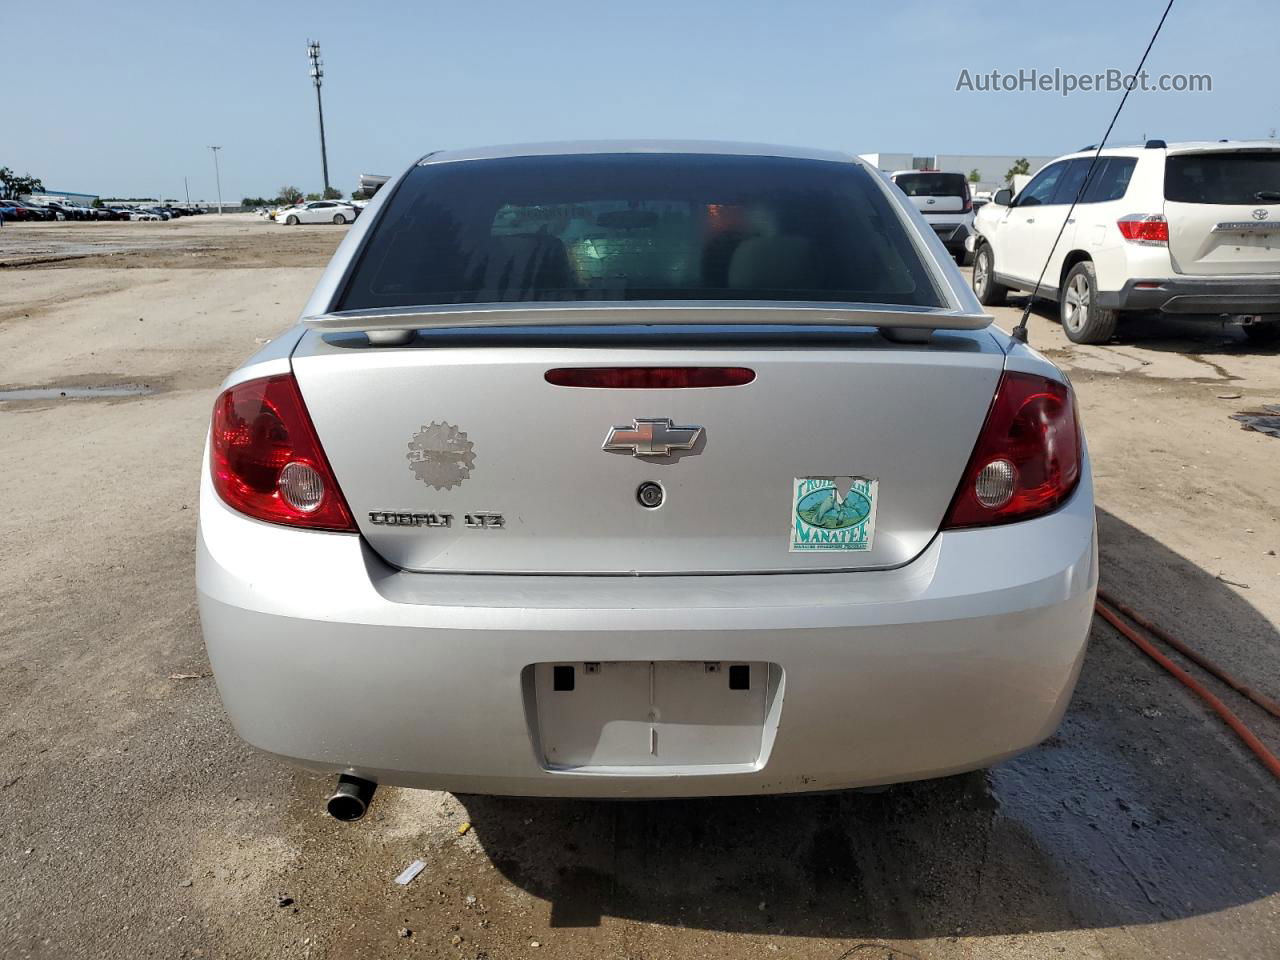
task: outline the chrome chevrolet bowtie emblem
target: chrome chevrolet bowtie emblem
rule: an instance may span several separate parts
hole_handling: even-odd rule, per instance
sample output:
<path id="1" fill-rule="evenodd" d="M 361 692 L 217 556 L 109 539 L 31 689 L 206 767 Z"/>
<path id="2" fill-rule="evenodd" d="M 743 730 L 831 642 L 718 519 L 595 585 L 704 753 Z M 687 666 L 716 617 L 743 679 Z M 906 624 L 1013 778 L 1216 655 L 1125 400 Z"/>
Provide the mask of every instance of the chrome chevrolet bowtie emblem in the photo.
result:
<path id="1" fill-rule="evenodd" d="M 702 426 L 675 426 L 670 419 L 647 419 L 636 418 L 632 424 L 612 427 L 602 447 L 603 451 L 618 452 L 627 452 L 639 457 L 669 456 L 673 451 L 691 450 L 702 434 Z"/>

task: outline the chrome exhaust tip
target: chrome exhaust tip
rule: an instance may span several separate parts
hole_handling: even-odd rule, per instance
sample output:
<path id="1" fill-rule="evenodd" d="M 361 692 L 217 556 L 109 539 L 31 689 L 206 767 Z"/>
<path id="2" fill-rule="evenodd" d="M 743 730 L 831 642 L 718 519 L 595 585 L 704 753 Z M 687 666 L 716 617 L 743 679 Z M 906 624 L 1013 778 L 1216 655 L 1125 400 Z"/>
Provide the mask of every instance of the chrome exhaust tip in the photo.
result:
<path id="1" fill-rule="evenodd" d="M 326 801 L 326 811 L 338 821 L 353 822 L 364 817 L 378 784 L 361 778 L 345 774 L 339 776 L 336 790 Z"/>

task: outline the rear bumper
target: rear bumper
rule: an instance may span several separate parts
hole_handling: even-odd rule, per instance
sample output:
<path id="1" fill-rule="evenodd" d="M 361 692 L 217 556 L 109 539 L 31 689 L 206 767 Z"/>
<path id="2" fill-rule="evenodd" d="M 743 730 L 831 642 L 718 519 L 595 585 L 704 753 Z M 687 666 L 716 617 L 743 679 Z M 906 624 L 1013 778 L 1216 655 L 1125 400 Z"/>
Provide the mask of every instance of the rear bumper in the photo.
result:
<path id="1" fill-rule="evenodd" d="M 1154 311 L 1179 315 L 1280 315 L 1280 278 L 1254 279 L 1239 277 L 1209 278 L 1190 278 L 1130 279 L 1117 291 L 1098 291 L 1097 300 L 1102 308 L 1133 311 Z"/>
<path id="2" fill-rule="evenodd" d="M 1073 689 L 1084 653 L 1097 581 L 1097 553 L 1091 484 L 1087 473 L 1074 497 L 1053 515 L 1000 528 L 942 534 L 913 562 L 896 570 L 864 573 L 710 577 L 463 576 L 407 574 L 387 567 L 357 536 L 300 531 L 258 523 L 230 511 L 211 491 L 206 472 L 201 501 L 196 580 L 203 630 L 219 689 L 235 729 L 249 744 L 315 770 L 352 772 L 385 784 L 496 794 L 607 797 L 705 796 L 828 789 L 925 779 L 989 765 L 1040 742 L 1056 728 Z M 757 763 L 724 767 L 632 768 L 587 772 L 549 768 L 540 755 L 525 668 L 536 662 L 613 660 L 760 661 L 780 667 L 778 720 Z"/>
<path id="3" fill-rule="evenodd" d="M 930 218 L 926 217 L 931 227 L 948 250 L 953 253 L 966 251 L 966 242 L 972 234 L 971 225 L 968 218 L 957 222 L 939 222 Z"/>

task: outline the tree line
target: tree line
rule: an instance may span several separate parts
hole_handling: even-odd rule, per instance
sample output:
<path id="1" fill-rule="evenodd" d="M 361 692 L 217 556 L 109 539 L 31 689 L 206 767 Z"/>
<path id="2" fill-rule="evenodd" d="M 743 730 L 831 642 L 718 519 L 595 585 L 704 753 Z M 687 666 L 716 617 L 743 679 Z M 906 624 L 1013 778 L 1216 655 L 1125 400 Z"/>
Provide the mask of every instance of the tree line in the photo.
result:
<path id="1" fill-rule="evenodd" d="M 275 198 L 245 197 L 241 202 L 243 206 L 248 208 L 264 206 L 292 205 L 304 201 L 313 201 L 325 199 L 342 199 L 342 193 L 331 187 L 320 193 L 303 193 L 298 187 L 286 185 L 282 187 Z M 0 198 L 7 199 L 44 192 L 45 188 L 42 180 L 29 174 L 19 175 L 7 166 L 0 166 Z M 358 192 L 352 192 L 352 199 L 358 199 Z M 140 200 L 150 200 L 154 198 L 136 198 Z M 99 200 L 94 205 L 99 205 L 103 202 Z"/>
<path id="2" fill-rule="evenodd" d="M 287 185 L 281 188 L 274 198 L 254 197 L 244 197 L 241 202 L 241 206 L 246 208 L 284 206 L 293 205 L 302 201 L 336 200 L 342 198 L 342 193 L 336 189 L 331 187 L 326 189 L 323 193 L 314 192 L 304 194 L 298 187 Z M 357 199 L 357 193 L 352 192 L 352 199 Z"/>
<path id="3" fill-rule="evenodd" d="M 0 197 L 7 199 L 11 198 L 15 199 L 23 195 L 43 192 L 45 188 L 40 178 L 32 177 L 29 173 L 25 175 L 19 175 L 5 165 L 0 170 Z"/>

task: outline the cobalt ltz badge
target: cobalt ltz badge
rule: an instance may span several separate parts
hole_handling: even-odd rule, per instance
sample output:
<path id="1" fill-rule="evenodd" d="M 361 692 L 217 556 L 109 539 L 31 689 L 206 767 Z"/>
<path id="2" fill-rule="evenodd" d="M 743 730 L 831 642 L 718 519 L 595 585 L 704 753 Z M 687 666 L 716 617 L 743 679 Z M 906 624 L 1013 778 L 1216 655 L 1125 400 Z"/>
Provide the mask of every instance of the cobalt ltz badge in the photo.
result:
<path id="1" fill-rule="evenodd" d="M 858 477 L 817 476 L 793 479 L 791 519 L 790 552 L 829 551 L 868 551 L 872 550 L 879 480 Z"/>
<path id="2" fill-rule="evenodd" d="M 475 461 L 474 444 L 457 427 L 446 422 L 432 422 L 418 431 L 408 445 L 407 459 L 411 469 L 418 478 L 438 490 L 452 488 L 469 477 Z"/>

